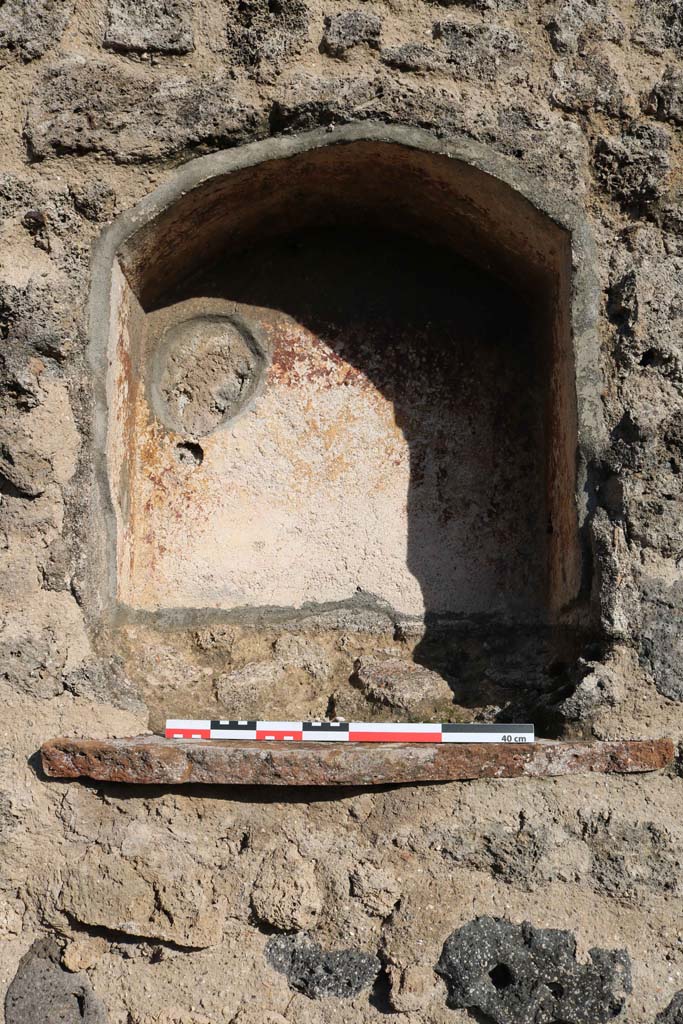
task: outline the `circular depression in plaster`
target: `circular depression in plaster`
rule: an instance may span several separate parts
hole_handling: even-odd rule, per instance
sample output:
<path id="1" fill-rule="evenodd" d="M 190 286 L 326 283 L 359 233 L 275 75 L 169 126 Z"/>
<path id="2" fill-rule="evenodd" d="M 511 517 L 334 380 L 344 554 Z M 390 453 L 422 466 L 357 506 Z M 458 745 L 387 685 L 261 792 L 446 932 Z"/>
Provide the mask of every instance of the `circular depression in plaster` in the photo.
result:
<path id="1" fill-rule="evenodd" d="M 155 348 L 150 394 L 155 415 L 168 430 L 197 437 L 206 436 L 236 417 L 254 395 L 263 378 L 267 362 L 266 352 L 254 329 L 241 317 L 206 313 L 185 319 L 166 327 Z"/>

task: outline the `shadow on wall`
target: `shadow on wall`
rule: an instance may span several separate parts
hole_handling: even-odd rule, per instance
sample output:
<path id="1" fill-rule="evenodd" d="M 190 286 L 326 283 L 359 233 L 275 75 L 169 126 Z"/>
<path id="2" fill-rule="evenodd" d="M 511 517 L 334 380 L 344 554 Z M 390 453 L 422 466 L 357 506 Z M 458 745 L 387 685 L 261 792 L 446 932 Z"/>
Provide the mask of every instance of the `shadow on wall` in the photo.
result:
<path id="1" fill-rule="evenodd" d="M 349 488 L 331 497 L 325 481 L 311 482 L 312 530 L 316 524 L 315 507 L 337 500 L 338 541 L 328 553 L 330 563 L 368 534 L 382 550 L 365 553 L 385 568 L 369 590 L 382 599 L 395 583 L 397 559 L 419 587 L 419 609 L 397 606 L 398 612 L 419 610 L 427 628 L 414 653 L 415 660 L 446 675 L 459 702 L 475 706 L 495 698 L 495 687 L 547 688 L 558 675 L 557 632 L 548 633 L 548 536 L 552 529 L 546 497 L 546 440 L 544 422 L 549 383 L 549 311 L 444 248 L 381 229 L 345 223 L 262 243 L 216 263 L 172 296 L 172 301 L 214 297 L 232 302 L 237 313 L 257 324 L 273 352 L 267 385 L 291 390 L 294 403 L 302 381 L 315 384 L 315 407 L 297 410 L 301 417 L 320 424 L 320 433 L 297 434 L 296 414 L 288 411 L 282 423 L 304 460 L 330 438 L 324 410 L 334 408 L 340 390 L 355 388 L 360 416 L 370 408 L 384 410 L 385 432 L 373 438 L 374 453 L 360 446 L 351 424 L 334 427 L 334 445 L 357 470 L 348 475 Z M 401 507 L 386 508 L 376 467 L 390 460 L 389 473 L 405 471 L 406 487 Z M 386 534 L 381 523 L 364 535 L 363 521 L 387 515 Z M 324 350 L 311 360 L 311 349 Z"/>

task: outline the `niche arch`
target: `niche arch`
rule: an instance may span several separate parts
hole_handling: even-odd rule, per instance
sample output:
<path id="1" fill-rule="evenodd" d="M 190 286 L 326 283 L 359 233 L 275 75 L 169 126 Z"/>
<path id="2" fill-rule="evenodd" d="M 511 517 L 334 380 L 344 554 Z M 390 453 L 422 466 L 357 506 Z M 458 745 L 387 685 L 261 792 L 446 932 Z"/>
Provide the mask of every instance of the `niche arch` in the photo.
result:
<path id="1" fill-rule="evenodd" d="M 405 618 L 493 616 L 507 623 L 586 623 L 591 564 L 581 533 L 587 509 L 586 466 L 603 444 L 595 322 L 597 295 L 591 237 L 574 208 L 544 191 L 507 159 L 469 140 L 439 140 L 422 130 L 365 123 L 260 142 L 193 160 L 106 230 L 96 246 L 90 312 L 90 356 L 95 372 L 97 475 L 106 538 L 98 574 L 101 608 L 113 618 L 181 621 L 246 615 L 285 616 L 306 605 L 328 607 L 359 599 L 378 602 Z M 348 568 L 359 542 L 352 529 L 368 513 L 362 502 L 363 471 L 336 491 L 331 509 L 320 507 L 329 461 L 321 466 L 294 557 L 287 551 L 297 506 L 283 510 L 282 493 L 268 506 L 273 479 L 247 492 L 262 469 L 236 477 L 241 450 L 248 459 L 259 449 L 277 465 L 285 446 L 296 451 L 300 438 L 282 434 L 293 407 L 283 409 L 283 388 L 302 388 L 303 402 L 315 401 L 316 378 L 332 378 L 340 422 L 356 407 L 365 422 L 379 395 L 394 413 L 396 470 L 404 486 L 373 506 L 374 528 L 361 558 Z M 374 362 L 370 343 L 356 344 L 355 312 L 327 325 L 325 310 L 302 295 L 303 277 L 319 275 L 332 248 L 337 261 L 328 268 L 346 306 L 374 274 L 378 278 L 377 309 L 369 288 L 362 297 L 375 329 L 405 314 L 406 293 L 415 288 L 423 320 L 444 334 L 450 295 L 472 324 L 491 315 L 486 341 L 472 333 L 459 341 L 459 357 L 475 369 L 448 415 L 441 417 L 446 454 L 453 433 L 468 480 L 447 480 L 441 509 L 420 510 L 418 462 L 432 459 L 436 445 L 416 421 L 407 384 L 384 372 L 398 350 L 379 347 Z M 193 317 L 214 323 L 245 318 L 267 365 L 231 416 L 229 388 L 213 394 L 216 429 L 207 437 L 158 420 L 150 394 L 159 383 L 158 355 L 165 334 Z M 391 453 L 384 438 L 362 421 L 345 461 L 358 462 L 374 447 L 368 494 L 391 476 Z M 195 369 L 210 359 L 230 363 L 229 341 L 199 338 Z M 448 377 L 448 341 L 426 340 L 416 363 L 433 359 L 441 379 Z M 486 486 L 476 477 L 477 443 L 491 460 L 495 503 L 482 513 Z M 292 353 L 292 336 L 262 313 L 278 305 L 287 322 L 301 327 Z M 280 415 L 277 426 L 250 448 L 248 432 Z M 194 396 L 195 379 L 174 392 L 177 408 Z M 244 502 L 251 507 L 229 542 L 222 543 Z M 288 468 L 288 486 L 297 485 L 304 508 L 306 483 Z M 312 364 L 302 352 L 313 338 L 322 343 Z M 237 484 L 246 498 L 227 507 L 227 492 Z M 393 292 L 382 278 L 388 266 L 401 281 Z M 307 556 L 322 568 L 294 576 Z M 326 530 L 312 539 L 307 533 L 324 517 Z M 459 525 L 461 531 L 452 550 L 444 540 Z M 417 370 L 420 388 L 430 377 L 423 365 Z M 417 335 L 414 318 L 400 337 Z M 309 288 L 326 297 L 319 278 Z M 278 393 L 267 372 L 278 370 Z M 496 463 L 496 445 L 510 453 Z M 222 463 L 216 453 L 233 447 Z M 484 355 L 488 370 L 475 372 Z M 455 421 L 469 422 L 469 436 Z"/>

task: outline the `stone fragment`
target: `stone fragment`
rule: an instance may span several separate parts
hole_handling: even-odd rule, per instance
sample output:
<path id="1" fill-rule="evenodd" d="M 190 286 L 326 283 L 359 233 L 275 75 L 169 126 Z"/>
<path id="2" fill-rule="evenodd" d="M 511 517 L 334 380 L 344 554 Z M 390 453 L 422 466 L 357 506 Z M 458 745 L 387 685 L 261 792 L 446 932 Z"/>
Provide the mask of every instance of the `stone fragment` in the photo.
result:
<path id="1" fill-rule="evenodd" d="M 444 58 L 434 47 L 418 42 L 411 42 L 395 47 L 382 48 L 380 59 L 387 67 L 406 72 L 422 72 L 440 70 L 445 66 Z"/>
<path id="2" fill-rule="evenodd" d="M 243 66 L 254 74 L 257 79 L 269 81 L 276 77 L 286 60 L 299 52 L 308 38 L 309 10 L 305 0 L 278 0 L 277 4 L 270 0 L 228 0 L 226 21 L 228 50 L 231 62 Z"/>
<path id="3" fill-rule="evenodd" d="M 314 926 L 322 908 L 322 901 L 315 875 L 313 864 L 303 858 L 295 847 L 289 845 L 285 850 L 278 849 L 266 856 L 256 877 L 251 897 L 253 910 L 259 920 L 282 931 L 308 930 Z"/>
<path id="4" fill-rule="evenodd" d="M 104 182 L 94 181 L 70 188 L 71 193 L 76 210 L 88 220 L 97 223 L 106 222 L 112 219 L 115 213 L 117 197 L 113 188 Z"/>
<path id="5" fill-rule="evenodd" d="M 192 26 L 192 6 L 189 0 L 109 0 L 108 11 L 108 22 L 103 41 L 105 47 L 124 52 L 153 52 L 173 54 L 186 54 L 194 49 Z"/>
<path id="6" fill-rule="evenodd" d="M 421 704 L 434 703 L 448 704 L 453 702 L 453 693 L 445 679 L 437 673 L 420 665 L 397 658 L 384 658 L 365 655 L 355 661 L 353 681 L 362 691 L 368 700 L 393 708 L 409 711 Z"/>
<path id="7" fill-rule="evenodd" d="M 145 736 L 126 739 L 86 740 L 59 738 L 46 742 L 41 749 L 43 771 L 51 777 L 72 778 L 83 776 L 105 781 L 165 784 L 195 783 L 269 785 L 378 785 L 387 783 L 486 778 L 537 777 L 587 773 L 626 773 L 651 771 L 666 767 L 673 759 L 673 745 L 670 739 L 603 742 L 539 742 L 527 745 L 496 744 L 294 743 L 182 740 Z"/>
<path id="8" fill-rule="evenodd" d="M 350 877 L 351 894 L 360 900 L 367 911 L 371 914 L 383 917 L 390 913 L 394 908 L 401 895 L 401 887 L 393 873 L 386 868 L 378 867 L 368 862 L 362 862 L 353 871 Z"/>
<path id="9" fill-rule="evenodd" d="M 314 679 L 321 682 L 329 678 L 332 672 L 329 658 L 322 645 L 316 643 L 308 638 L 285 633 L 277 639 L 274 645 L 274 653 L 277 660 L 282 666 L 302 669 Z"/>
<path id="10" fill-rule="evenodd" d="M 683 21 L 680 0 L 636 0 L 635 9 L 635 20 L 632 39 L 652 54 L 661 55 L 668 47 L 679 52 L 683 49 Z"/>
<path id="11" fill-rule="evenodd" d="M 658 691 L 664 696 L 677 701 L 683 701 L 683 676 L 681 669 L 683 654 L 683 634 L 680 628 L 681 616 L 683 612 L 683 584 L 676 581 L 670 584 L 656 580 L 643 588 L 642 598 L 639 602 L 642 621 L 640 627 L 640 657 L 643 664 L 651 673 Z"/>
<path id="12" fill-rule="evenodd" d="M 654 87 L 644 103 L 644 111 L 661 121 L 665 121 L 679 126 L 683 125 L 683 73 L 674 66 L 668 66 L 662 78 Z"/>
<path id="13" fill-rule="evenodd" d="M 71 919 L 92 927 L 103 927 L 117 930 L 138 938 L 154 938 L 186 947 L 203 948 L 218 944 L 222 939 L 226 900 L 214 897 L 214 889 L 210 877 L 190 855 L 178 850 L 152 850 L 144 855 L 128 858 L 119 854 L 107 854 L 98 846 L 89 846 L 74 863 L 66 874 L 60 896 L 60 907 Z"/>
<path id="14" fill-rule="evenodd" d="M 570 1021 L 574 1024 L 604 1024 L 620 1014 L 631 991 L 630 959 L 626 951 L 594 948 L 589 951 L 590 963 L 582 964 L 576 961 L 576 941 L 569 931 L 535 928 L 529 923 L 515 924 L 506 920 L 483 916 L 472 921 L 453 932 L 446 941 L 436 969 L 448 986 L 448 1004 L 452 1009 L 466 1008 L 479 1011 L 496 1024 L 533 1024 L 539 1022 Z"/>
<path id="15" fill-rule="evenodd" d="M 236 98 L 234 80 L 226 73 L 199 76 L 173 75 L 155 76 L 151 81 L 140 67 L 70 58 L 51 65 L 38 83 L 29 109 L 25 134 L 33 159 L 42 159 L 51 155 L 102 153 L 121 163 L 157 159 L 181 152 L 202 142 L 208 142 L 215 148 L 232 145 L 256 135 L 259 127 L 266 131 L 265 116 Z"/>
<path id="16" fill-rule="evenodd" d="M 61 963 L 69 971 L 73 973 L 89 969 L 101 958 L 108 948 L 108 943 L 104 938 L 95 936 L 83 935 L 67 943 L 61 955 Z"/>
<path id="17" fill-rule="evenodd" d="M 496 25 L 474 24 L 452 20 L 436 21 L 432 29 L 434 39 L 441 41 L 445 49 L 447 61 L 457 74 L 465 78 L 473 78 L 483 80 L 494 80 L 503 64 L 508 61 L 519 51 L 520 41 L 517 35 L 510 30 Z"/>
<path id="18" fill-rule="evenodd" d="M 15 429 L 11 431 L 3 427 L 0 431 L 0 482 L 8 483 L 17 497 L 36 498 L 44 492 L 52 477 L 50 461 L 36 452 L 30 435 L 24 431 Z"/>
<path id="19" fill-rule="evenodd" d="M 84 973 L 70 973 L 59 967 L 59 948 L 53 940 L 37 940 L 21 960 L 17 972 L 8 989 L 5 1000 L 5 1024 L 37 1024 L 48 1021 L 52 1024 L 106 1024 L 107 1014 L 104 1006 L 95 994 L 88 978 Z"/>
<path id="20" fill-rule="evenodd" d="M 359 45 L 363 44 L 375 49 L 379 48 L 382 22 L 378 15 L 360 10 L 348 10 L 325 18 L 323 35 L 320 46 L 321 51 L 333 57 L 344 58 L 349 50 Z"/>
<path id="21" fill-rule="evenodd" d="M 74 0 L 5 0 L 0 9 L 0 49 L 16 53 L 23 61 L 30 61 L 41 56 L 50 48 L 58 44 L 74 8 Z"/>
<path id="22" fill-rule="evenodd" d="M 597 111 L 617 117 L 623 113 L 625 102 L 625 95 L 617 73 L 607 60 L 595 54 L 590 54 L 578 59 L 555 62 L 552 67 L 552 75 L 554 82 L 550 95 L 553 104 L 563 110 L 588 114 L 592 111 Z"/>
<path id="23" fill-rule="evenodd" d="M 528 9 L 528 0 L 426 0 L 430 3 L 435 3 L 443 7 L 459 7 L 468 8 L 483 13 L 520 9 Z"/>
<path id="24" fill-rule="evenodd" d="M 6 621 L 0 628 L 0 678 L 6 679 L 14 689 L 40 699 L 49 699 L 63 692 L 64 686 L 61 674 L 65 664 L 65 652 L 59 644 L 53 627 L 31 628 L 30 624 L 13 624 Z"/>
<path id="25" fill-rule="evenodd" d="M 353 949 L 325 951 L 306 935 L 272 937 L 266 947 L 266 959 L 275 970 L 286 975 L 291 988 L 315 999 L 333 996 L 339 998 L 352 998 L 373 982 L 380 969 L 380 963 L 377 956 Z"/>
<path id="26" fill-rule="evenodd" d="M 545 15 L 544 24 L 553 48 L 557 53 L 564 54 L 582 52 L 589 42 L 600 41 L 621 42 L 625 34 L 625 26 L 609 0 L 558 0 L 551 4 Z"/>
<path id="27" fill-rule="evenodd" d="M 594 160 L 595 172 L 605 189 L 627 206 L 647 207 L 660 198 L 669 169 L 670 138 L 665 130 L 657 126 L 633 122 L 620 137 L 603 136 L 599 138 L 595 148 Z"/>
<path id="28" fill-rule="evenodd" d="M 222 717 L 258 717 L 274 683 L 283 676 L 284 669 L 281 663 L 267 660 L 249 663 L 241 668 L 222 674 L 215 679 L 213 688 L 216 698 L 229 714 Z"/>
<path id="29" fill-rule="evenodd" d="M 436 977 L 432 968 L 421 964 L 410 964 L 403 968 L 397 965 L 390 965 L 386 968 L 389 979 L 390 988 L 389 993 L 389 1002 L 391 1006 L 397 1013 L 408 1014 L 415 1013 L 425 1008 L 435 996 L 437 986 L 444 983 Z"/>
<path id="30" fill-rule="evenodd" d="M 666 1008 L 658 1014 L 655 1020 L 655 1024 L 683 1024 L 683 990 L 675 994 L 673 998 Z"/>

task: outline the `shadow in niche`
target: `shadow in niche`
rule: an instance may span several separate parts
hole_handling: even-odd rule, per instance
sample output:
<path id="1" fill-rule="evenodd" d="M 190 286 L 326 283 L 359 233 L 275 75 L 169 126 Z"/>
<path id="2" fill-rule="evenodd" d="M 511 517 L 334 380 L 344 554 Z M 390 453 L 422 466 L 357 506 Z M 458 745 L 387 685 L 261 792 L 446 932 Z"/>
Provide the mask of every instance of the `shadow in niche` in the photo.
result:
<path id="1" fill-rule="evenodd" d="M 419 584 L 424 606 L 424 633 L 414 652 L 415 661 L 439 672 L 448 680 L 457 703 L 470 707 L 487 706 L 502 719 L 531 714 L 541 693 L 563 685 L 576 652 L 573 632 L 552 627 L 547 620 L 549 512 L 546 499 L 546 425 L 551 349 L 549 300 L 540 295 L 522 297 L 501 281 L 461 259 L 451 250 L 364 224 L 320 228 L 265 242 L 214 264 L 165 301 L 210 297 L 233 301 L 238 312 L 259 323 L 274 348 L 271 371 L 297 386 L 297 324 L 311 333 L 311 344 L 323 344 L 335 364 L 349 367 L 341 386 L 371 386 L 393 409 L 394 421 L 408 449 L 409 471 L 405 515 L 407 526 L 406 567 Z M 344 496 L 362 518 L 367 496 L 361 492 Z M 410 633 L 399 608 L 397 634 Z"/>

